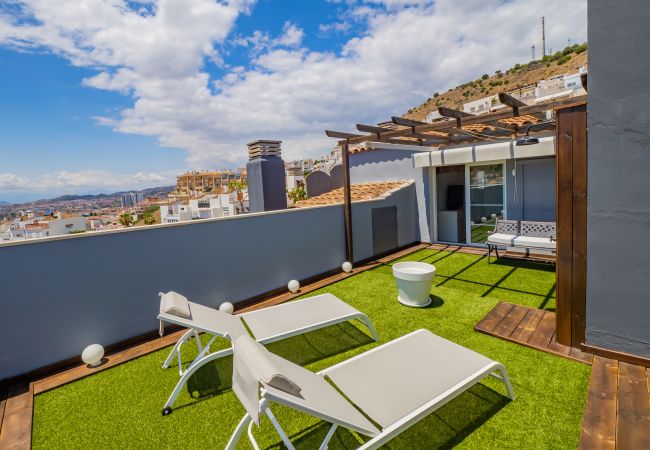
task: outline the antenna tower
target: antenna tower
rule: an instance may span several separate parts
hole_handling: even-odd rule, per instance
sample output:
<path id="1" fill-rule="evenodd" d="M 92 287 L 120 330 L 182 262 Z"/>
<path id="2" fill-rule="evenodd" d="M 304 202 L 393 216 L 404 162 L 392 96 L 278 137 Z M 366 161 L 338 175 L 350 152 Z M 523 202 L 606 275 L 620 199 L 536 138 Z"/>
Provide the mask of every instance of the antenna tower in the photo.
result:
<path id="1" fill-rule="evenodd" d="M 545 33 L 545 18 L 543 15 L 541 19 L 542 31 L 542 55 L 545 56 L 546 56 L 546 52 Z"/>

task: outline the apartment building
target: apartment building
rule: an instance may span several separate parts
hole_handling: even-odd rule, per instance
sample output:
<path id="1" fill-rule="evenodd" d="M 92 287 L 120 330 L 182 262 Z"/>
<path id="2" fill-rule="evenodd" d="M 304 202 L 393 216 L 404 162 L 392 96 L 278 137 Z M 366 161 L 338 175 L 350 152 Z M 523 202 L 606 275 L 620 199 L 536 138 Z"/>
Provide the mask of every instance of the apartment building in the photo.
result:
<path id="1" fill-rule="evenodd" d="M 227 193 L 228 184 L 233 181 L 246 181 L 246 173 L 245 169 L 240 169 L 236 171 L 229 170 L 213 171 L 199 171 L 187 172 L 177 177 L 177 193 L 206 192 Z"/>
<path id="2" fill-rule="evenodd" d="M 86 218 L 78 216 L 65 217 L 59 214 L 48 216 L 25 216 L 14 219 L 5 224 L 2 232 L 0 232 L 0 240 L 5 241 L 10 241 L 31 239 L 49 237 L 82 232 L 86 232 Z"/>
<path id="3" fill-rule="evenodd" d="M 121 207 L 125 208 L 126 207 L 132 207 L 136 205 L 144 200 L 144 195 L 140 192 L 129 192 L 121 195 Z"/>
<path id="4" fill-rule="evenodd" d="M 176 223 L 200 219 L 209 219 L 232 216 L 248 212 L 249 208 L 246 190 L 240 194 L 235 192 L 231 193 L 210 194 L 197 198 L 190 199 L 187 203 L 181 202 L 176 202 L 160 206 L 161 223 Z"/>

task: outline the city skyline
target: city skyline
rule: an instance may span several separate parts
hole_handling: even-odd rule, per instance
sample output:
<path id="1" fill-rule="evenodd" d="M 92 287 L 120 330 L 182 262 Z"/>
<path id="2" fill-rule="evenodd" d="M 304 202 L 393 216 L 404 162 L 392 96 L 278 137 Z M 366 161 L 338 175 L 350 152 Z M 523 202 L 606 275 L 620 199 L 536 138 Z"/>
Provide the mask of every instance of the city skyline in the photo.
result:
<path id="1" fill-rule="evenodd" d="M 236 168 L 246 161 L 246 142 L 259 138 L 280 139 L 287 160 L 319 156 L 332 148 L 322 131 L 326 128 L 341 128 L 358 119 L 371 123 L 386 119 L 386 113 L 401 114 L 433 94 L 482 75 L 530 59 L 530 44 L 539 40 L 536 24 L 542 15 L 546 15 L 547 45 L 556 48 L 586 40 L 586 2 L 494 1 L 482 2 L 364 2 L 229 2 L 192 2 L 191 7 L 163 1 L 154 6 L 149 3 L 125 3 L 121 9 L 90 1 L 87 10 L 81 11 L 73 3 L 57 5 L 57 13 L 38 1 L 18 2 L 0 7 L 0 66 L 0 93 L 4 102 L 0 108 L 3 166 L 0 170 L 0 201 L 26 201 L 65 194 L 86 194 L 138 189 L 173 184 L 177 174 L 191 169 Z M 485 24 L 482 18 L 488 13 L 505 27 Z M 112 33 L 100 33 L 95 30 L 111 25 Z M 151 38 L 161 33 L 168 37 L 159 40 Z"/>

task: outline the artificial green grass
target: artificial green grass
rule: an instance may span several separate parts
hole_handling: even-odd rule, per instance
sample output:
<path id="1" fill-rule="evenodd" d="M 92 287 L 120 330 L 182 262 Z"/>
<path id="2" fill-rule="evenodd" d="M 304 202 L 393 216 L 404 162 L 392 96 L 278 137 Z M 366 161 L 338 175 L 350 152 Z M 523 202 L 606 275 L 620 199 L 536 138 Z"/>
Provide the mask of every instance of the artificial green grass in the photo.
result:
<path id="1" fill-rule="evenodd" d="M 432 262 L 438 269 L 432 290 L 434 301 L 428 309 L 413 309 L 400 306 L 396 299 L 396 289 L 389 265 L 381 266 L 309 294 L 331 292 L 367 314 L 380 334 L 380 343 L 372 342 L 362 324 L 342 324 L 272 344 L 268 349 L 311 369 L 317 371 L 419 328 L 424 328 L 503 363 L 509 371 L 517 397 L 515 401 L 510 402 L 500 381 L 488 379 L 455 399 L 386 445 L 390 449 L 470 448 L 475 449 L 575 448 L 578 442 L 590 371 L 588 366 L 501 340 L 473 331 L 473 326 L 500 300 L 549 309 L 555 306 L 553 266 L 502 259 L 489 265 L 485 257 L 426 249 L 408 256 L 403 259 Z M 160 366 L 169 350 L 165 349 L 39 395 L 34 400 L 33 448 L 223 448 L 245 411 L 230 388 L 232 358 L 226 358 L 197 372 L 188 385 L 188 390 L 198 394 L 195 399 L 185 390 L 176 402 L 173 414 L 162 418 L 160 410 L 179 377 L 175 368 L 164 370 Z M 317 448 L 328 429 L 328 424 L 274 404 L 274 413 L 298 448 Z M 266 418 L 255 433 L 262 448 L 285 448 Z M 359 445 L 360 436 L 340 428 L 330 444 L 330 449 L 352 448 Z M 191 360 L 196 350 L 189 346 L 184 359 Z M 252 448 L 244 435 L 238 448 Z"/>

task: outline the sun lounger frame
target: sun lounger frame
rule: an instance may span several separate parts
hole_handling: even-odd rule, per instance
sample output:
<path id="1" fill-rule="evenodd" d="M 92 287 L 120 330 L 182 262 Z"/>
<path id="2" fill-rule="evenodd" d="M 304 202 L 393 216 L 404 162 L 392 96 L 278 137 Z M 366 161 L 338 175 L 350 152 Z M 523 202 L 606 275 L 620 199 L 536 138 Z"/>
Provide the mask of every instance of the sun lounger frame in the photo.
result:
<path id="1" fill-rule="evenodd" d="M 500 362 L 492 361 L 480 369 L 459 381 L 454 386 L 412 411 L 378 433 L 358 448 L 358 450 L 369 450 L 378 448 L 389 441 L 487 377 L 491 376 L 503 382 L 508 395 L 511 400 L 515 400 L 515 394 L 506 369 Z M 270 403 L 277 403 L 319 418 L 332 424 L 326 436 L 319 447 L 319 450 L 325 450 L 339 425 L 359 432 L 353 425 L 321 416 L 318 412 L 274 395 L 263 387 L 260 390 L 260 398 L 259 407 L 260 417 L 264 416 L 268 417 L 283 442 L 289 450 L 295 450 L 295 448 L 272 412 L 270 407 Z M 243 433 L 247 429 L 247 435 L 254 449 L 259 450 L 259 446 L 253 434 L 252 426 L 253 422 L 250 414 L 246 413 L 237 426 L 227 444 L 226 450 L 234 450 Z M 333 366 L 318 372 L 320 376 L 327 377 L 328 373 L 347 365 L 374 352 L 381 351 L 383 347 L 404 339 L 409 338 L 409 334 Z"/>
<path id="2" fill-rule="evenodd" d="M 210 354 L 210 347 L 218 337 L 230 339 L 229 333 L 216 330 L 193 326 L 190 319 L 165 315 L 165 321 L 189 328 L 176 343 L 163 363 L 162 368 L 169 368 L 176 356 L 178 364 L 180 378 L 161 411 L 163 415 L 171 414 L 173 405 L 186 383 L 193 374 L 204 365 L 223 357 L 230 356 L 233 352 L 232 347 L 215 352 Z M 377 332 L 368 317 L 361 312 L 351 307 L 350 313 L 337 315 L 325 320 L 303 327 L 299 327 L 256 340 L 263 345 L 303 334 L 333 325 L 350 321 L 357 320 L 368 328 L 374 340 L 378 340 Z M 199 353 L 184 371 L 182 367 L 181 350 L 182 346 L 194 337 Z M 257 315 L 264 314 L 265 309 L 262 309 L 239 315 L 245 323 L 247 315 L 255 314 Z M 204 346 L 201 342 L 199 333 L 205 333 L 212 336 Z M 315 298 L 311 297 L 296 301 L 293 303 L 307 302 Z"/>

